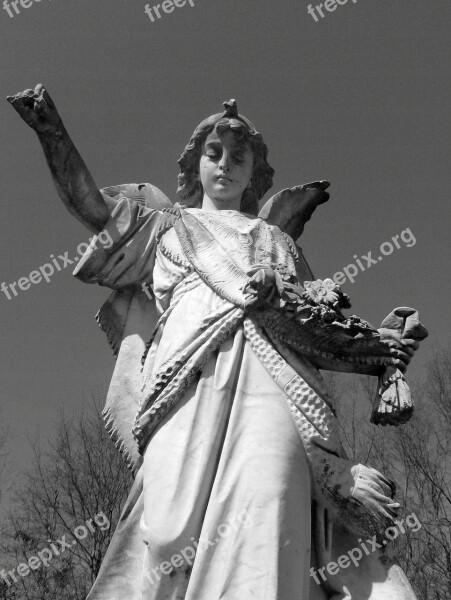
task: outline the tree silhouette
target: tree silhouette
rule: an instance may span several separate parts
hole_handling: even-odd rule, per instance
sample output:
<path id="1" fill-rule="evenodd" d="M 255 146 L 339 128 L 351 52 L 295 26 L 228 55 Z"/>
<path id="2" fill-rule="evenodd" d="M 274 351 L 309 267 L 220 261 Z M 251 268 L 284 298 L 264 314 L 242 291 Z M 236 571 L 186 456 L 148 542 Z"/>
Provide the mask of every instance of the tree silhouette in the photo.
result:
<path id="1" fill-rule="evenodd" d="M 420 600 L 451 600 L 451 351 L 448 345 L 436 350 L 432 359 L 427 365 L 423 376 L 415 381 L 409 376 L 413 396 L 417 399 L 414 416 L 408 424 L 397 427 L 381 427 L 370 424 L 369 417 L 377 381 L 372 377 L 348 378 L 328 376 L 338 411 L 342 441 L 348 454 L 357 461 L 374 467 L 397 483 L 397 500 L 403 505 L 402 517 L 414 513 L 421 524 L 421 528 L 414 532 L 405 526 L 406 532 L 394 542 L 398 559 Z"/>
<path id="2" fill-rule="evenodd" d="M 0 600 L 84 600 L 98 572 L 132 481 L 132 477 L 119 453 L 105 430 L 100 412 L 99 401 L 93 398 L 89 409 L 76 418 L 60 417 L 55 434 L 45 450 L 34 444 L 32 464 L 14 493 L 6 529 L 2 537 L 3 553 L 17 581 L 9 576 L 8 581 L 0 580 Z M 28 568 L 28 574 L 25 566 L 36 565 L 31 557 L 44 558 L 38 568 Z M 20 575 L 17 571 L 19 563 L 23 565 Z"/>

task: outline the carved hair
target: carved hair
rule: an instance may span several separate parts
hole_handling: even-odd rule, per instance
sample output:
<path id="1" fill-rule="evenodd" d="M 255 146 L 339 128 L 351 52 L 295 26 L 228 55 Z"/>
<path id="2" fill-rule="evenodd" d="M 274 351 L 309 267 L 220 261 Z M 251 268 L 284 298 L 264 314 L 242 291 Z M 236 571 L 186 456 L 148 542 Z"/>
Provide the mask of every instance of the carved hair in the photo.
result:
<path id="1" fill-rule="evenodd" d="M 272 186 L 274 171 L 267 161 L 268 150 L 261 135 L 250 121 L 238 113 L 235 100 L 224 103 L 225 112 L 213 115 L 201 122 L 195 130 L 188 144 L 185 148 L 178 162 L 181 171 L 178 177 L 178 185 L 177 194 L 183 204 L 192 207 L 197 207 L 201 205 L 203 197 L 203 190 L 199 175 L 199 166 L 204 142 L 210 133 L 214 130 L 221 134 L 230 129 L 236 136 L 241 144 L 249 143 L 253 152 L 254 160 L 251 187 L 244 191 L 241 199 L 240 212 L 257 215 L 259 210 L 258 202 Z"/>

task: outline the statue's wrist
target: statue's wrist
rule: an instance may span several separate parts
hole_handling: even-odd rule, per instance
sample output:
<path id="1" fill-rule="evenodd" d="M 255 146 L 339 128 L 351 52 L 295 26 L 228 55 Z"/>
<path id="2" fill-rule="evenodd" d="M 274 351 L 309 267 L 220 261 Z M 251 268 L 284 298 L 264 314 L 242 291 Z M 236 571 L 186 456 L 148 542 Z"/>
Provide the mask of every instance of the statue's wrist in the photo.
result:
<path id="1" fill-rule="evenodd" d="M 45 128 L 41 131 L 36 129 L 36 133 L 40 141 L 44 145 L 50 143 L 61 142 L 70 139 L 68 134 L 63 124 L 60 124 Z"/>

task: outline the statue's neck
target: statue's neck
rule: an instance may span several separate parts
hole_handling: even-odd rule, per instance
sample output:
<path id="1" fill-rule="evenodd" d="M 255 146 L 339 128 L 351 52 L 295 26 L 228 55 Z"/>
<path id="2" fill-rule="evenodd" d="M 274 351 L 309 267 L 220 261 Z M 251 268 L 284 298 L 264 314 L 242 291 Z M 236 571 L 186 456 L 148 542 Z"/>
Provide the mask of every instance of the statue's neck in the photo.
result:
<path id="1" fill-rule="evenodd" d="M 210 212 L 218 211 L 223 210 L 233 210 L 240 211 L 241 201 L 241 196 L 237 198 L 231 199 L 210 198 L 208 194 L 204 193 L 202 204 L 202 210 Z"/>

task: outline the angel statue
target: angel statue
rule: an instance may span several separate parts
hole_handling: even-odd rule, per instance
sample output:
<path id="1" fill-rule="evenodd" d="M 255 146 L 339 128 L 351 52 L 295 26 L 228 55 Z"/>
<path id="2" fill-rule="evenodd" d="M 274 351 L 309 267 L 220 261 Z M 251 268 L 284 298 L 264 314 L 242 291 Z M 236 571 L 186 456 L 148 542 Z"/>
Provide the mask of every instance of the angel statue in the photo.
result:
<path id="1" fill-rule="evenodd" d="M 401 384 L 406 367 L 418 346 L 418 327 L 402 328 L 404 312 L 393 313 L 388 326 L 378 330 L 359 318 L 342 314 L 350 300 L 332 280 L 315 280 L 296 242 L 316 206 L 328 200 L 328 182 L 320 181 L 281 191 L 259 210 L 259 202 L 272 185 L 274 171 L 267 161 L 267 146 L 253 124 L 238 112 L 235 100 L 224 103 L 224 111 L 200 122 L 179 159 L 178 202 L 174 204 L 153 184 L 125 184 L 99 190 L 74 146 L 46 89 L 41 84 L 7 99 L 39 137 L 58 192 L 67 209 L 91 231 L 110 235 L 113 242 L 109 247 L 93 242 L 73 272 L 81 281 L 109 287 L 114 291 L 96 316 L 117 358 L 104 412 L 107 427 L 135 475 L 134 484 L 88 600 L 413 600 L 415 595 L 384 537 L 385 528 L 397 526 L 401 507 L 394 499 L 394 484 L 373 468 L 349 461 L 340 443 L 335 412 L 319 369 L 376 375 L 387 386 Z M 403 406 L 392 405 L 390 411 L 402 421 Z M 360 560 L 340 560 L 359 548 Z"/>

